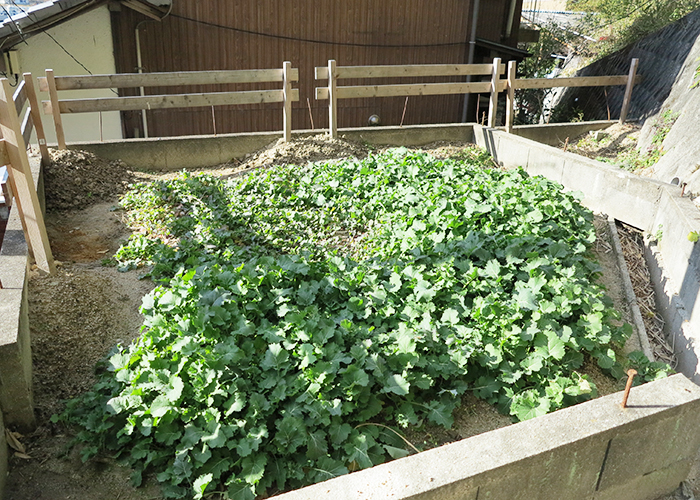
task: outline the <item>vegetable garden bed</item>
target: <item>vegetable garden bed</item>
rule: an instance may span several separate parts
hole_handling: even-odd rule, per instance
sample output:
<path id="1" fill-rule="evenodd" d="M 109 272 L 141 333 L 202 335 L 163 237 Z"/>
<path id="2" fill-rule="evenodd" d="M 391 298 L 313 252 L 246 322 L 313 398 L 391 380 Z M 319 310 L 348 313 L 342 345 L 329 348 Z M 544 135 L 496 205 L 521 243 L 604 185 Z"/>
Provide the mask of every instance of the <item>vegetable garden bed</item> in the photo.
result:
<path id="1" fill-rule="evenodd" d="M 301 167 L 271 167 L 234 180 L 184 174 L 175 179 L 139 185 L 123 199 L 128 222 L 141 231 L 115 255 L 114 262 L 125 269 L 146 266 L 161 286 L 143 302 L 147 328 L 138 342 L 122 347 L 103 364 L 94 390 L 69 403 L 61 419 L 81 426 L 82 456 L 89 457 L 104 449 L 134 466 L 133 480 L 139 484 L 143 472 L 154 472 L 166 496 L 253 498 L 328 478 L 414 452 L 412 445 L 436 444 L 462 436 L 433 439 L 441 429 L 467 417 L 461 404 L 488 401 L 515 419 L 530 418 L 595 396 L 591 365 L 597 364 L 618 377 L 624 364 L 634 363 L 645 378 L 656 377 L 661 366 L 648 364 L 638 355 L 619 360 L 614 348 L 628 335 L 596 280 L 600 269 L 590 258 L 595 236 L 591 213 L 552 182 L 516 171 L 493 170 L 489 157 L 467 147 L 451 160 L 438 160 L 410 150 L 388 151 L 360 161 L 345 160 Z"/>

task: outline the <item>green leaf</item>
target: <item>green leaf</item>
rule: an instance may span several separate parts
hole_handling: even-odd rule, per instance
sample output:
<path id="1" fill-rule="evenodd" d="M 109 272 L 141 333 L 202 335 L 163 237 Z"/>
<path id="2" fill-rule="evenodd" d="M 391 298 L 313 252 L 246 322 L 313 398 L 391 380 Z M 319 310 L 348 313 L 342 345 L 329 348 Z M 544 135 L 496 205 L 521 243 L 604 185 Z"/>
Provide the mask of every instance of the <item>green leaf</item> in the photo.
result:
<path id="1" fill-rule="evenodd" d="M 314 460 L 324 456 L 328 453 L 328 445 L 325 433 L 321 430 L 308 434 L 307 447 L 307 451 L 306 455 L 309 459 Z"/>
<path id="2" fill-rule="evenodd" d="M 517 417 L 520 421 L 529 420 L 529 419 L 544 415 L 550 411 L 550 402 L 547 398 L 538 396 L 534 391 L 527 391 L 514 397 L 511 407 L 511 414 Z"/>
<path id="3" fill-rule="evenodd" d="M 244 458 L 241 465 L 242 467 L 241 476 L 246 483 L 253 485 L 257 484 L 263 476 L 267 462 L 266 456 L 261 454 L 255 455 Z"/>
<path id="4" fill-rule="evenodd" d="M 335 478 L 348 473 L 348 469 L 341 463 L 329 457 L 323 457 L 316 462 L 314 469 L 317 473 L 317 481 L 323 481 Z"/>
<path id="5" fill-rule="evenodd" d="M 382 392 L 390 392 L 401 396 L 409 394 L 410 385 L 409 381 L 408 383 L 402 375 L 394 374 L 389 376 L 384 385 Z"/>
<path id="6" fill-rule="evenodd" d="M 402 458 L 409 455 L 410 453 L 408 450 L 387 445 L 382 445 L 387 452 L 393 459 L 397 459 Z"/>
<path id="7" fill-rule="evenodd" d="M 255 486 L 248 484 L 242 480 L 236 479 L 229 485 L 227 494 L 230 500 L 255 500 L 256 496 L 255 491 Z"/>
<path id="8" fill-rule="evenodd" d="M 456 325 L 460 320 L 458 311 L 451 308 L 447 308 L 443 313 L 441 318 L 441 322 L 446 323 L 452 325 Z"/>
<path id="9" fill-rule="evenodd" d="M 194 498 L 197 500 L 202 499 L 205 492 L 208 486 L 213 480 L 213 475 L 210 473 L 199 476 L 194 482 L 193 485 L 194 494 L 195 492 Z"/>
<path id="10" fill-rule="evenodd" d="M 538 303 L 536 298 L 536 294 L 529 288 L 526 288 L 522 283 L 516 283 L 516 292 L 514 296 L 517 306 L 522 309 L 534 311 L 538 309 Z"/>
<path id="11" fill-rule="evenodd" d="M 428 414 L 428 420 L 436 424 L 444 427 L 448 429 L 451 428 L 454 422 L 452 415 L 452 408 L 449 408 L 448 406 L 437 401 L 432 401 L 427 406 L 429 411 Z"/>
<path id="12" fill-rule="evenodd" d="M 181 378 L 175 375 L 170 378 L 170 388 L 165 395 L 168 401 L 172 403 L 176 403 L 180 399 L 184 386 L 184 384 Z"/>
<path id="13" fill-rule="evenodd" d="M 358 365 L 353 364 L 348 367 L 344 372 L 342 378 L 344 386 L 351 387 L 356 385 L 364 387 L 369 384 L 369 377 L 366 372 L 357 366 Z"/>
<path id="14" fill-rule="evenodd" d="M 263 360 L 260 365 L 264 370 L 268 370 L 272 369 L 277 370 L 281 370 L 284 366 L 289 357 L 289 353 L 284 348 L 281 344 L 270 344 Z"/>

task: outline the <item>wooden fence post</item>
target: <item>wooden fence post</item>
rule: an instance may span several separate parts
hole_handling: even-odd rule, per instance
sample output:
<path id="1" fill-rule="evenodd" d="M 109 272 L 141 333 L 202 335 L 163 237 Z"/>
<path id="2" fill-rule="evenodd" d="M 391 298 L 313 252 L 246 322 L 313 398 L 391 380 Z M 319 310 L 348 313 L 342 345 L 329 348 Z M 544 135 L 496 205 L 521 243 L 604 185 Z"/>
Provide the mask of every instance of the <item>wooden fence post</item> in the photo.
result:
<path id="1" fill-rule="evenodd" d="M 328 60 L 328 80 L 329 102 L 329 129 L 331 138 L 336 139 L 338 135 L 337 128 L 337 116 L 338 108 L 337 110 L 336 73 L 336 60 Z"/>
<path id="2" fill-rule="evenodd" d="M 14 190 L 15 200 L 23 222 L 23 227 L 28 246 L 39 268 L 50 273 L 56 271 L 42 213 L 34 183 L 23 137 L 22 137 L 19 119 L 12 97 L 12 91 L 8 80 L 4 78 L 0 80 L 0 130 L 5 141 L 7 155 L 10 162 L 8 166 L 8 173 Z"/>
<path id="3" fill-rule="evenodd" d="M 634 57 L 631 62 L 630 68 L 628 76 L 627 85 L 625 91 L 623 103 L 621 110 L 619 123 L 624 123 L 627 117 L 630 105 L 632 91 L 636 77 L 636 75 L 639 59 Z"/>
<path id="4" fill-rule="evenodd" d="M 46 76 L 54 121 L 58 145 L 58 148 L 63 150 L 66 149 L 66 145 L 64 132 L 59 105 L 59 101 L 55 81 L 54 74 L 52 69 L 46 69 Z"/>
<path id="5" fill-rule="evenodd" d="M 517 61 L 509 61 L 508 66 L 507 81 L 508 81 L 506 101 L 506 133 L 512 133 L 514 118 L 515 102 L 514 97 L 515 83 L 516 77 Z"/>
<path id="6" fill-rule="evenodd" d="M 488 115 L 488 127 L 491 128 L 495 127 L 497 115 L 497 108 L 499 88 L 500 78 L 500 70 L 501 58 L 494 58 L 493 63 L 490 101 Z"/>
<path id="7" fill-rule="evenodd" d="M 45 166 L 51 163 L 50 156 L 47 145 L 41 116 L 41 112 L 34 83 L 32 79 L 31 73 L 23 73 L 26 91 L 30 106 L 29 111 L 31 114 L 40 150 L 42 166 Z"/>
<path id="8" fill-rule="evenodd" d="M 291 62 L 286 60 L 283 64 L 283 91 L 284 101 L 283 124 L 283 138 L 285 142 L 289 142 L 291 139 L 292 113 L 292 102 L 291 93 L 292 89 L 291 74 Z"/>

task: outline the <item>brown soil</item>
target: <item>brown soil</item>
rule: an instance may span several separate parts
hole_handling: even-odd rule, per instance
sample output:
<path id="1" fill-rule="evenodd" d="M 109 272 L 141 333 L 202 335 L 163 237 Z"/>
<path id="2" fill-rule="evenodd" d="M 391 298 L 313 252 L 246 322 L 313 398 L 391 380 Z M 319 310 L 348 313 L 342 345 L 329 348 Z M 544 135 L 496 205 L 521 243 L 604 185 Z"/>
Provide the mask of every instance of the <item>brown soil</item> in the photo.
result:
<path id="1" fill-rule="evenodd" d="M 45 195 L 47 211 L 84 208 L 100 201 L 122 193 L 133 177 L 124 163 L 120 161 L 107 161 L 87 152 L 68 150 L 51 150 L 52 164 L 44 168 Z"/>
<path id="2" fill-rule="evenodd" d="M 571 141 L 568 145 L 567 151 L 594 159 L 602 158 L 609 159 L 616 159 L 621 152 L 626 152 L 636 148 L 639 135 L 641 131 L 641 126 L 635 123 L 629 123 L 621 124 L 617 123 L 603 130 L 597 131 L 592 131 Z"/>
<path id="3" fill-rule="evenodd" d="M 69 451 L 67 430 L 49 422 L 50 416 L 62 408 L 63 400 L 73 397 L 91 387 L 94 381 L 94 366 L 114 345 L 128 343 L 138 335 L 142 319 L 138 310 L 142 297 L 154 287 L 150 281 L 139 280 L 138 272 L 118 273 L 114 268 L 102 267 L 99 261 L 111 256 L 129 232 L 120 220 L 120 212 L 113 210 L 117 200 L 109 194 L 86 198 L 81 194 L 76 195 L 84 209 L 48 212 L 47 225 L 55 257 L 60 261 L 56 275 L 48 276 L 33 270 L 29 284 L 30 320 L 33 353 L 35 402 L 39 427 L 33 434 L 19 438 L 31 458 L 11 457 L 5 500 L 68 499 L 102 500 L 127 499 L 160 499 L 157 485 L 150 483 L 138 490 L 130 486 L 129 471 L 117 466 L 108 459 L 93 460 L 83 465 L 76 450 Z M 469 395 L 455 417 L 455 427 L 451 430 L 434 430 L 409 436 L 419 448 L 432 447 L 495 429 L 511 423 L 511 419 L 498 413 L 495 408 Z M 298 158 L 294 158 L 294 147 L 289 145 L 265 150 L 249 158 L 245 164 L 224 166 L 211 170 L 214 174 L 233 175 L 237 172 L 267 166 L 268 158 L 295 163 L 368 151 L 340 140 L 336 144 L 319 137 L 300 141 Z M 603 231 L 596 252 L 605 270 L 603 274 L 604 284 L 626 318 L 630 314 L 625 310 L 615 262 Z M 59 170 L 46 194 L 77 190 L 74 177 L 75 170 L 68 166 Z M 586 366 L 584 371 L 591 376 L 603 395 L 620 390 L 619 383 L 606 377 L 594 366 Z M 439 143 L 426 148 L 436 156 L 445 157 L 464 154 L 460 144 Z M 99 184 L 99 180 L 90 178 L 91 170 L 83 169 L 80 185 Z M 95 169 L 95 175 L 101 179 L 105 172 Z M 62 198 L 58 197 L 52 206 L 58 207 Z"/>

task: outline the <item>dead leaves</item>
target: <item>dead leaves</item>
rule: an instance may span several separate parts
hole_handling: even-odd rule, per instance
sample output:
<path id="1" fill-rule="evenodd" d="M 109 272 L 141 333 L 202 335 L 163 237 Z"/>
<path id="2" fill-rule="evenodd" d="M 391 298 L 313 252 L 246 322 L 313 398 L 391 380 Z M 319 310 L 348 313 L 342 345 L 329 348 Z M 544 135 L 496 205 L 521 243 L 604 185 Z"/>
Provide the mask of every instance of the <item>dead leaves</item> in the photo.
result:
<path id="1" fill-rule="evenodd" d="M 8 446 L 15 451 L 14 456 L 18 458 L 25 459 L 31 459 L 32 457 L 27 454 L 25 446 L 19 440 L 24 437 L 22 434 L 5 429 L 5 435 Z"/>

